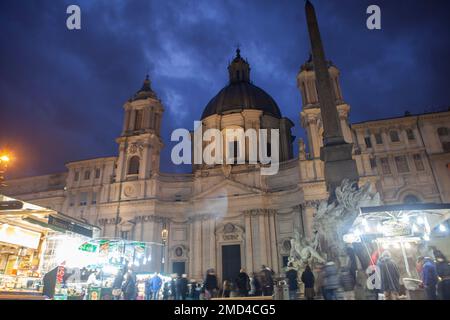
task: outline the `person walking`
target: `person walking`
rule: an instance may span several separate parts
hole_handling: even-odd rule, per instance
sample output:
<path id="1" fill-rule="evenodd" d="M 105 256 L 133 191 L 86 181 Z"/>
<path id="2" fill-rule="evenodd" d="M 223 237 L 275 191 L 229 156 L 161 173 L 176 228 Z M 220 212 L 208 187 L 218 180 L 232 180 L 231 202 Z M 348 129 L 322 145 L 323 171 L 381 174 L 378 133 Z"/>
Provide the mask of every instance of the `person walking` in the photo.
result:
<path id="1" fill-rule="evenodd" d="M 186 296 L 188 292 L 188 283 L 187 276 L 188 275 L 184 274 L 176 280 L 176 288 L 177 300 L 186 300 Z"/>
<path id="2" fill-rule="evenodd" d="M 260 276 L 258 273 L 253 272 L 252 275 L 251 286 L 253 287 L 252 292 L 253 290 L 253 296 L 262 296 L 262 286 Z"/>
<path id="3" fill-rule="evenodd" d="M 262 264 L 262 268 L 260 272 L 262 289 L 263 293 L 263 296 L 272 296 L 273 294 L 273 290 L 274 286 L 273 281 L 273 271 L 269 268 Z"/>
<path id="4" fill-rule="evenodd" d="M 172 275 L 172 279 L 170 283 L 170 294 L 171 300 L 176 300 L 178 298 L 177 293 L 177 288 L 176 283 L 177 279 L 177 275 Z"/>
<path id="5" fill-rule="evenodd" d="M 385 300 L 398 300 L 400 285 L 399 280 L 400 276 L 398 267 L 392 260 L 390 252 L 386 250 L 382 254 L 377 264 L 378 268 L 380 272 L 381 286 L 381 290 L 384 294 Z"/>
<path id="6" fill-rule="evenodd" d="M 450 265 L 447 259 L 440 250 L 434 250 L 433 254 L 436 260 L 436 272 L 439 277 L 439 281 L 437 286 L 438 292 L 438 298 L 441 300 L 450 300 Z"/>
<path id="7" fill-rule="evenodd" d="M 150 275 L 145 281 L 144 287 L 145 287 L 144 293 L 145 295 L 145 300 L 151 300 L 152 292 L 152 288 L 151 290 L 152 284 L 151 286 L 152 281 L 152 277 Z"/>
<path id="8" fill-rule="evenodd" d="M 170 293 L 169 282 L 165 282 L 163 286 L 163 300 L 168 300 L 170 296 Z"/>
<path id="9" fill-rule="evenodd" d="M 158 300 L 159 298 L 159 292 L 161 288 L 162 284 L 162 280 L 160 276 L 157 274 L 155 274 L 151 279 L 151 284 L 152 300 Z"/>
<path id="10" fill-rule="evenodd" d="M 422 271 L 423 277 L 423 284 L 425 289 L 427 300 L 437 300 L 436 289 L 438 281 L 438 277 L 436 269 L 436 267 L 433 260 L 429 257 L 425 257 L 424 260 Z"/>
<path id="11" fill-rule="evenodd" d="M 129 270 L 126 275 L 126 278 L 122 288 L 123 293 L 125 301 L 126 300 L 135 300 L 136 298 L 136 281 L 135 276 L 131 270 Z"/>
<path id="12" fill-rule="evenodd" d="M 240 271 L 236 280 L 236 283 L 239 294 L 239 296 L 243 297 L 247 297 L 249 295 L 250 287 L 250 279 L 244 268 L 243 267 Z"/>
<path id="13" fill-rule="evenodd" d="M 315 295 L 314 287 L 315 279 L 314 275 L 309 265 L 307 265 L 304 271 L 301 276 L 301 281 L 304 283 L 305 287 L 305 298 L 308 300 L 313 300 Z"/>
<path id="14" fill-rule="evenodd" d="M 121 269 L 119 269 L 117 274 L 114 280 L 112 288 L 113 290 L 112 289 L 113 300 L 120 300 L 122 293 L 122 287 L 124 279 L 124 271 Z"/>
<path id="15" fill-rule="evenodd" d="M 325 300 L 337 300 L 337 291 L 340 287 L 340 280 L 337 268 L 334 262 L 331 261 L 326 263 L 322 270 L 323 274 L 323 294 Z"/>
<path id="16" fill-rule="evenodd" d="M 223 281 L 222 292 L 221 296 L 225 298 L 229 298 L 231 293 L 232 287 L 231 281 L 227 280 Z"/>
<path id="17" fill-rule="evenodd" d="M 289 295 L 289 299 L 291 300 L 295 300 L 297 299 L 298 281 L 298 273 L 296 269 L 294 268 L 292 263 L 289 263 L 288 267 L 288 271 L 286 273 L 286 277 L 288 281 Z"/>
<path id="18" fill-rule="evenodd" d="M 205 300 L 209 300 L 212 298 L 216 297 L 218 289 L 218 283 L 217 278 L 215 274 L 214 269 L 209 269 L 207 272 L 206 278 L 204 282 L 205 296 Z"/>

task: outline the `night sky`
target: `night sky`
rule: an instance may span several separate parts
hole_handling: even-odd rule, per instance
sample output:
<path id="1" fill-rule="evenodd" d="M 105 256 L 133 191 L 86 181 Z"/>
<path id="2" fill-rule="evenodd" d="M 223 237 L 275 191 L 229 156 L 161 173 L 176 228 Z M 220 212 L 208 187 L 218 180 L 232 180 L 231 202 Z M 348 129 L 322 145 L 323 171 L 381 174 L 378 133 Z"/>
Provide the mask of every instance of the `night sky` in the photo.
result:
<path id="1" fill-rule="evenodd" d="M 296 123 L 292 133 L 298 137 L 305 135 L 299 123 L 300 95 L 296 86 L 296 75 L 302 63 L 308 58 L 309 44 L 302 0 L 282 1 L 241 0 L 169 1 L 115 1 L 111 0 L 67 1 L 1 0 L 0 8 L 0 149 L 6 147 L 14 151 L 16 162 L 9 172 L 9 178 L 62 172 L 66 162 L 118 154 L 115 139 L 121 133 L 123 117 L 123 103 L 141 87 L 145 74 L 149 73 L 153 88 L 165 106 L 162 134 L 166 145 L 162 157 L 162 171 L 171 172 L 187 170 L 170 164 L 170 134 L 173 129 L 181 127 L 191 130 L 208 102 L 229 81 L 226 68 L 235 53 L 236 44 L 240 44 L 242 55 L 250 62 L 252 82 L 267 91 L 277 102 L 283 114 Z M 416 1 L 314 0 L 327 57 L 341 70 L 341 84 L 345 100 L 352 106 L 351 122 L 404 115 L 405 111 L 421 113 L 450 105 L 450 0 Z M 372 4 L 380 5 L 382 12 L 382 31 L 371 31 L 366 28 L 366 8 Z M 69 31 L 66 27 L 66 7 L 74 3 L 82 7 L 81 31 Z"/>

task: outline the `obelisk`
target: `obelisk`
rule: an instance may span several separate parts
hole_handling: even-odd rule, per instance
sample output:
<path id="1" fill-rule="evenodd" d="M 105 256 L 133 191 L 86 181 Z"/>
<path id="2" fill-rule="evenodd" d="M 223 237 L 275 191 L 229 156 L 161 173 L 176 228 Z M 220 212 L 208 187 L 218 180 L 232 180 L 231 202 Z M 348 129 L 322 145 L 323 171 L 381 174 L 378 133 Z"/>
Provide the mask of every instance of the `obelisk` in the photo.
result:
<path id="1" fill-rule="evenodd" d="M 334 95 L 322 42 L 319 30 L 315 9 L 309 0 L 306 0 L 305 9 L 310 40 L 314 68 L 322 121 L 324 130 L 323 137 L 323 146 L 321 149 L 321 160 L 324 161 L 325 171 L 325 179 L 328 191 L 330 195 L 330 200 L 335 199 L 335 188 L 341 184 L 342 180 L 346 178 L 352 181 L 358 181 L 359 176 L 357 170 L 356 163 L 352 158 L 352 144 L 346 143 L 343 137 L 339 119 Z"/>

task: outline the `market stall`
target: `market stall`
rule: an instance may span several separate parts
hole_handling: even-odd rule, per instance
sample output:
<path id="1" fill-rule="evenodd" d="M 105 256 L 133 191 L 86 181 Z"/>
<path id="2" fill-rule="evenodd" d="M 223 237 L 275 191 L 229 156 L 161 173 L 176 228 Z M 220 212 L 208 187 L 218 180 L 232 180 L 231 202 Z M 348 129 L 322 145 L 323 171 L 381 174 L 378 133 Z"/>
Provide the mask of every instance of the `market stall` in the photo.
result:
<path id="1" fill-rule="evenodd" d="M 49 258 L 55 256 L 54 252 L 64 252 L 65 244 L 73 242 L 74 240 L 85 241 L 93 237 L 97 228 L 84 222 L 72 218 L 52 210 L 5 196 L 0 195 L 0 294 L 43 295 L 43 275 L 60 264 L 54 259 Z"/>
<path id="2" fill-rule="evenodd" d="M 420 287 L 421 281 L 415 267 L 417 258 L 421 256 L 432 256 L 432 248 L 437 248 L 446 251 L 450 246 L 450 241 L 446 224 L 450 216 L 450 204 L 417 204 L 413 205 L 396 205 L 361 208 L 359 216 L 355 220 L 349 233 L 344 236 L 344 241 L 350 244 L 361 244 L 371 261 L 371 265 L 375 265 L 378 257 L 385 250 L 389 250 L 392 254 L 395 261 L 400 268 L 401 282 L 406 289 L 406 293 L 410 299 L 420 299 Z M 447 241 L 437 244 L 434 240 L 446 235 Z"/>

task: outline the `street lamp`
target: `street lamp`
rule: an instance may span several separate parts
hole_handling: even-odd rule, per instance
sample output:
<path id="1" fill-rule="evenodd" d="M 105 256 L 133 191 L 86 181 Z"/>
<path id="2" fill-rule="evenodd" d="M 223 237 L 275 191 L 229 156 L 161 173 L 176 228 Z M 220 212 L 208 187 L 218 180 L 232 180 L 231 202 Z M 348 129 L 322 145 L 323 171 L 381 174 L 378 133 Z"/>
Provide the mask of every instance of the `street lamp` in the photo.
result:
<path id="1" fill-rule="evenodd" d="M 161 249 L 162 247 L 161 258 L 162 256 L 161 263 L 161 269 L 160 273 L 164 273 L 165 268 L 165 250 L 166 242 L 168 238 L 168 231 L 165 223 L 161 232 L 162 245 Z"/>
<path id="2" fill-rule="evenodd" d="M 5 173 L 9 163 L 11 162 L 12 158 L 8 151 L 0 151 L 0 186 L 5 186 L 3 185 L 4 177 L 4 173 Z"/>

